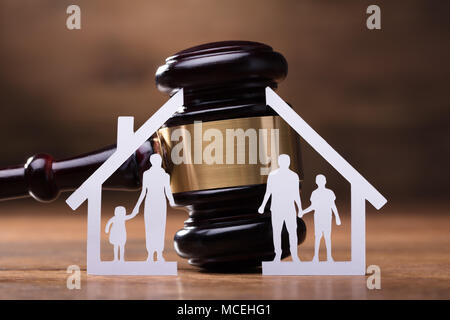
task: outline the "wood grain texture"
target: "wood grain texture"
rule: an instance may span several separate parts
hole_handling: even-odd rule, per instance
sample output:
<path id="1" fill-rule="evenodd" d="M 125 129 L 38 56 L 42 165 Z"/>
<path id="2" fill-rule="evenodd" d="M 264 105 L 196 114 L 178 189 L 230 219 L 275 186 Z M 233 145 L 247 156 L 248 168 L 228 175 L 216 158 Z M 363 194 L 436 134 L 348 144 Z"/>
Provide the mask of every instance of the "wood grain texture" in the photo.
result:
<path id="1" fill-rule="evenodd" d="M 84 213 L 76 215 L 61 203 L 50 205 L 15 207 L 8 205 L 0 206 L 0 299 L 200 299 L 420 299 L 450 299 L 450 246 L 448 205 L 428 211 L 421 207 L 413 209 L 385 209 L 382 214 L 377 214 L 374 209 L 369 209 L 367 220 L 367 264 L 378 264 L 382 269 L 382 290 L 367 290 L 366 277 L 356 276 L 304 277 L 263 277 L 258 271 L 229 274 L 223 273 L 207 273 L 188 265 L 186 261 L 178 257 L 173 250 L 172 235 L 182 226 L 185 215 L 177 210 L 169 213 L 166 236 L 165 259 L 178 261 L 179 273 L 178 277 L 151 277 L 121 276 L 114 277 L 85 276 L 85 255 L 86 217 Z M 126 249 L 126 259 L 145 259 L 145 251 L 142 215 L 127 224 L 129 238 Z M 349 239 L 346 233 L 350 222 L 345 210 L 341 210 L 342 228 L 336 230 L 333 241 L 335 260 L 349 258 Z M 66 267 L 73 264 L 81 265 L 82 273 L 81 290 L 67 290 L 66 285 Z M 310 231 L 304 244 L 300 249 L 300 259 L 311 260 L 313 252 L 313 237 Z M 112 248 L 103 236 L 102 259 L 112 259 Z M 311 229 L 313 220 L 311 216 L 306 219 L 307 227 Z"/>

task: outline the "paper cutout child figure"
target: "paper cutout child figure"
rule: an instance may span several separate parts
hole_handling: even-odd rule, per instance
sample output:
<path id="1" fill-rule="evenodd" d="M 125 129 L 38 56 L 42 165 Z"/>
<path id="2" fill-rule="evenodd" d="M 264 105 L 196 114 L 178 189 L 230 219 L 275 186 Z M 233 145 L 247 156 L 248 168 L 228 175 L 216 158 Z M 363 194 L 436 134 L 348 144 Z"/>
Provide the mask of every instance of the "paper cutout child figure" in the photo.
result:
<path id="1" fill-rule="evenodd" d="M 175 206 L 174 200 L 170 186 L 170 177 L 161 166 L 162 160 L 160 154 L 152 154 L 150 158 L 151 167 L 143 175 L 142 191 L 135 207 L 133 213 L 137 214 L 142 201 L 146 197 L 144 208 L 144 213 L 146 240 L 146 246 L 148 254 L 147 262 L 153 261 L 154 251 L 157 255 L 157 261 L 165 261 L 162 254 L 164 247 L 164 241 L 166 221 L 166 210 L 167 212 L 166 197 L 167 197 L 171 206 Z"/>
<path id="2" fill-rule="evenodd" d="M 301 213 L 299 213 L 299 217 L 301 217 L 305 214 L 314 210 L 315 242 L 315 253 L 312 262 L 319 262 L 319 251 L 321 238 L 324 236 L 327 253 L 327 261 L 332 262 L 334 261 L 331 253 L 332 249 L 331 244 L 331 225 L 333 212 L 336 219 L 336 224 L 340 226 L 341 222 L 335 202 L 336 197 L 333 191 L 325 187 L 326 183 L 326 178 L 323 174 L 316 175 L 316 183 L 318 188 L 312 192 L 310 200 L 311 201 L 311 205 Z"/>
<path id="3" fill-rule="evenodd" d="M 262 214 L 269 198 L 271 196 L 271 208 L 270 206 L 275 255 L 274 262 L 280 262 L 282 250 L 281 247 L 281 237 L 283 225 L 285 223 L 289 236 L 290 250 L 293 261 L 300 262 L 297 252 L 297 238 L 296 203 L 299 213 L 302 210 L 299 189 L 299 178 L 297 174 L 289 169 L 290 161 L 290 156 L 283 154 L 278 157 L 279 168 L 271 172 L 268 177 L 265 196 L 262 204 L 258 210 L 259 213 Z"/>
<path id="4" fill-rule="evenodd" d="M 114 247 L 114 261 L 119 261 L 123 262 L 125 255 L 125 247 L 127 236 L 125 222 L 135 217 L 137 214 L 126 215 L 126 211 L 123 206 L 119 206 L 115 208 L 114 215 L 107 223 L 105 229 L 105 233 L 110 233 L 109 237 L 109 241 Z"/>

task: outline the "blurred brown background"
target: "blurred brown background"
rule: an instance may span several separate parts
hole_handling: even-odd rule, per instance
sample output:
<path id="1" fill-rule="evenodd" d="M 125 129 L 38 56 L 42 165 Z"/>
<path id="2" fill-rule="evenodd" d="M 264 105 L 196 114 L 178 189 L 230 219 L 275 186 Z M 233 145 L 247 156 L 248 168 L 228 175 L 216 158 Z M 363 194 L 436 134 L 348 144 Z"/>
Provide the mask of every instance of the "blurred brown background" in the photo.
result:
<path id="1" fill-rule="evenodd" d="M 1 0 L 0 5 L 0 142 L 2 146 L 0 166 L 24 162 L 28 156 L 38 152 L 47 152 L 59 158 L 86 152 L 115 142 L 117 115 L 135 115 L 138 128 L 168 97 L 156 90 L 153 74 L 166 57 L 178 51 L 201 43 L 224 40 L 252 40 L 268 44 L 285 56 L 289 64 L 289 75 L 279 86 L 278 93 L 286 100 L 345 158 L 388 198 L 389 202 L 446 201 L 450 192 L 448 161 L 450 152 L 449 61 L 450 54 L 449 1 L 284 1 L 238 0 L 216 1 L 121 1 Z M 315 174 L 321 172 L 327 174 L 331 185 L 340 195 L 348 191 L 348 185 L 342 182 L 326 163 L 305 146 L 304 162 L 307 190 L 311 188 Z M 382 30 L 372 32 L 366 28 L 366 7 L 377 3 L 381 8 Z M 66 30 L 66 9 L 69 4 L 78 4 L 81 8 L 82 30 Z"/>

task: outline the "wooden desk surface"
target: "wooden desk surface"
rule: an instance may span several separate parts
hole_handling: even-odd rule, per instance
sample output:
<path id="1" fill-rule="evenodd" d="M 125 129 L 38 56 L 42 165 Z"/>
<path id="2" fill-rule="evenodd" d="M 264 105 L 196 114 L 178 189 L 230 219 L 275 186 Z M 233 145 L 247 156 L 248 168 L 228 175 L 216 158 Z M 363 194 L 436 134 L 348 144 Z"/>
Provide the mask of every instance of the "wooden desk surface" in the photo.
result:
<path id="1" fill-rule="evenodd" d="M 179 211 L 170 212 L 166 234 L 166 260 L 178 260 L 179 273 L 178 277 L 87 276 L 85 258 L 86 216 L 84 209 L 80 209 L 80 214 L 74 214 L 61 202 L 54 204 L 36 204 L 24 206 L 0 205 L 0 299 L 226 299 L 445 299 L 450 299 L 450 224 L 449 207 L 442 207 L 431 213 L 429 208 L 401 209 L 386 208 L 381 215 L 368 208 L 367 227 L 367 265 L 374 264 L 381 266 L 382 290 L 367 290 L 365 276 L 287 277 L 264 277 L 259 273 L 207 273 L 188 265 L 186 261 L 178 257 L 173 250 L 172 237 L 174 232 L 181 227 L 186 215 Z M 145 251 L 142 215 L 127 223 L 129 238 L 126 249 L 128 259 L 145 259 Z M 333 256 L 337 260 L 349 257 L 348 217 L 344 215 L 342 225 L 333 236 Z M 66 289 L 67 265 L 80 265 L 82 272 L 81 290 L 70 290 Z M 306 241 L 299 251 L 301 259 L 307 260 L 312 258 L 313 248 L 313 236 L 310 231 Z M 102 259 L 112 258 L 112 249 L 105 236 L 102 245 Z M 312 228 L 312 216 L 306 218 L 307 227 Z"/>

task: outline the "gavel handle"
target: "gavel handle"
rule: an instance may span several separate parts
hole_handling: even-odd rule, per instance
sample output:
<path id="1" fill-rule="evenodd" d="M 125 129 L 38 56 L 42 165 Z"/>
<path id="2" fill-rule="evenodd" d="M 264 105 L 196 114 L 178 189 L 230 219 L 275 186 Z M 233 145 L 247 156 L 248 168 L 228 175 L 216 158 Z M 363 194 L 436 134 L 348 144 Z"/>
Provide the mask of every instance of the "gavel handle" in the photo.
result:
<path id="1" fill-rule="evenodd" d="M 4 168 L 0 170 L 0 200 L 14 199 L 31 196 L 37 200 L 43 202 L 50 202 L 58 198 L 60 192 L 75 190 L 103 163 L 115 152 L 117 146 L 113 145 L 101 150 L 87 154 L 72 158 L 56 161 L 49 154 L 37 154 L 29 158 L 27 162 L 23 165 Z M 103 189 L 126 190 L 139 190 L 141 186 L 142 173 L 150 167 L 149 160 L 150 155 L 154 153 L 152 139 L 148 139 L 104 184 Z"/>

